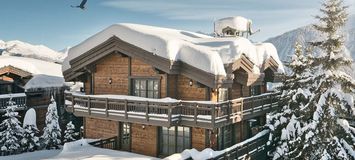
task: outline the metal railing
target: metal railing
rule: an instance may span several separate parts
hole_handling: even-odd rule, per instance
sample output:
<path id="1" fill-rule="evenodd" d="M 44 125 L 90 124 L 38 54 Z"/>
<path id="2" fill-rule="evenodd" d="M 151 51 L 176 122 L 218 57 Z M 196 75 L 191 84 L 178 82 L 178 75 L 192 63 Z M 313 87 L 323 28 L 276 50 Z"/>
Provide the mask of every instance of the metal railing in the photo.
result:
<path id="1" fill-rule="evenodd" d="M 245 141 L 235 145 L 237 145 L 238 146 L 234 148 L 224 152 L 224 153 L 217 156 L 213 158 L 210 159 L 215 160 L 226 160 L 245 159 L 259 159 L 257 160 L 263 159 L 267 159 L 267 153 L 269 150 L 267 144 L 269 136 L 269 131 L 268 133 L 261 136 L 252 140 L 245 142 Z"/>
<path id="2" fill-rule="evenodd" d="M 116 135 L 115 137 L 111 137 L 106 139 L 98 140 L 99 141 L 90 142 L 89 144 L 94 146 L 96 147 L 110 149 L 115 150 L 119 149 L 118 137 Z"/>
<path id="3" fill-rule="evenodd" d="M 278 106 L 279 93 L 271 93 L 249 97 L 236 99 L 219 103 L 208 103 L 201 101 L 168 101 L 164 102 L 154 99 L 145 99 L 145 101 L 129 99 L 111 98 L 102 98 L 106 95 L 94 96 L 96 95 L 80 95 L 67 92 L 65 94 L 67 111 L 71 112 L 78 116 L 88 116 L 122 121 L 127 122 L 135 122 L 169 127 L 170 126 L 179 124 L 187 126 L 196 126 L 204 128 L 218 128 L 233 123 L 253 118 L 269 112 Z"/>
<path id="4" fill-rule="evenodd" d="M 15 103 L 18 107 L 19 110 L 27 108 L 26 107 L 26 94 L 24 93 L 19 93 L 15 94 L 6 94 L 0 95 L 0 112 L 4 111 L 8 105 L 8 103 L 10 99 L 15 102 Z"/>

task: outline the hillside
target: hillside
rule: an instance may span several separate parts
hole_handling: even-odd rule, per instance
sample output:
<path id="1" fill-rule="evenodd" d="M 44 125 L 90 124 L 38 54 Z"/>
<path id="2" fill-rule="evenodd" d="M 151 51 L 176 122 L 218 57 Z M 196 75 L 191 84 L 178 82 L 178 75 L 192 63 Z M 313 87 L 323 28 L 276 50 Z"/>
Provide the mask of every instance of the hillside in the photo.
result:
<path id="1" fill-rule="evenodd" d="M 0 40 L 0 55 L 5 56 L 13 56 L 24 57 L 33 58 L 37 59 L 51 62 L 62 63 L 63 59 L 65 58 L 65 54 L 53 50 L 43 45 L 35 45 L 20 41 L 16 40 L 12 41 L 7 41 L 7 42 Z"/>
<path id="2" fill-rule="evenodd" d="M 278 51 L 279 56 L 281 60 L 285 62 L 290 60 L 290 56 L 294 53 L 294 46 L 297 40 L 299 42 L 304 46 L 306 46 L 308 41 L 309 42 L 315 41 L 321 38 L 320 33 L 313 28 L 311 24 L 307 26 L 301 27 L 290 31 L 278 36 L 271 38 L 267 39 L 266 42 L 270 42 L 270 43 L 274 44 Z M 344 34 L 346 50 L 346 54 L 350 56 L 355 60 L 355 16 L 352 16 L 349 20 L 348 24 L 344 30 Z M 351 70 L 349 68 L 348 73 L 355 77 L 355 73 Z M 355 68 L 355 62 L 352 67 Z"/>

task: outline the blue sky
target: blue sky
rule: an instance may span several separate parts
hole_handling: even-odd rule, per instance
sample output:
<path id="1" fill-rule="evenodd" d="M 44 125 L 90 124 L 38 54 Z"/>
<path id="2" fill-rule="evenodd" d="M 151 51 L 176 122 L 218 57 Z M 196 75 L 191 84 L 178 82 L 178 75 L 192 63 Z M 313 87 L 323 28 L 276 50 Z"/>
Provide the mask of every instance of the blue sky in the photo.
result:
<path id="1" fill-rule="evenodd" d="M 207 33 L 213 32 L 213 21 L 220 18 L 238 15 L 253 19 L 253 29 L 261 29 L 261 31 L 250 38 L 255 41 L 261 41 L 307 24 L 314 22 L 313 16 L 319 14 L 318 9 L 322 1 L 320 0 L 215 0 L 88 0 L 87 6 L 87 10 L 83 11 L 69 7 L 73 5 L 79 4 L 81 0 L 0 0 L 0 13 L 1 17 L 0 26 L 0 39 L 7 41 L 10 40 L 19 40 L 35 44 L 43 44 L 56 50 L 60 50 L 68 46 L 74 46 L 87 38 L 114 23 L 136 23 L 194 31 L 201 31 Z M 352 6 L 349 10 L 351 14 L 355 13 L 354 0 L 345 0 L 346 4 Z"/>

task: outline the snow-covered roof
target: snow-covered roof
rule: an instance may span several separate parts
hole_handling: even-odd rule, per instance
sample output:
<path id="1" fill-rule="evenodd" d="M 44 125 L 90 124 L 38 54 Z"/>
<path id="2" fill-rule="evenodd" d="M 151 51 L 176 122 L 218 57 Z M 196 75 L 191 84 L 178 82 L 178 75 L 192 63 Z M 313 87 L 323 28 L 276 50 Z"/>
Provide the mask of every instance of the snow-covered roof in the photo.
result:
<path id="1" fill-rule="evenodd" d="M 173 61 L 182 61 L 190 65 L 212 74 L 225 76 L 226 74 L 224 64 L 233 63 L 244 54 L 255 64 L 254 71 L 258 72 L 261 67 L 264 60 L 271 56 L 278 62 L 280 66 L 279 69 L 282 73 L 283 69 L 282 64 L 279 59 L 275 47 L 271 44 L 253 44 L 248 39 L 241 37 L 217 38 L 205 35 L 187 31 L 164 28 L 144 25 L 122 23 L 124 24 L 114 24 L 84 41 L 76 46 L 70 49 L 67 57 L 63 63 L 63 71 L 64 71 L 70 68 L 69 61 L 83 54 L 109 39 L 113 36 L 115 36 L 128 43 L 132 44 L 156 55 Z"/>
<path id="2" fill-rule="evenodd" d="M 40 75 L 35 75 L 25 84 L 24 88 L 27 90 L 33 88 L 45 88 L 58 87 L 62 87 L 66 85 L 65 81 L 63 77 L 54 76 L 39 74 Z"/>
<path id="3" fill-rule="evenodd" d="M 235 29 L 239 31 L 248 31 L 249 28 L 248 23 L 252 23 L 252 21 L 246 18 L 240 16 L 236 16 L 234 17 L 229 17 L 220 19 L 216 21 L 215 22 L 214 26 L 215 28 L 215 32 L 220 35 L 224 34 L 223 33 L 222 30 L 228 27 Z"/>
<path id="4" fill-rule="evenodd" d="M 28 72 L 31 73 L 33 77 L 24 85 L 25 89 L 38 88 L 59 87 L 61 87 L 65 85 L 65 83 L 61 69 L 61 65 L 52 62 L 48 62 L 36 59 L 23 57 L 9 56 L 0 56 L 0 68 L 8 66 L 12 66 Z"/>
<path id="5" fill-rule="evenodd" d="M 63 75 L 61 71 L 61 65 L 59 64 L 44 61 L 31 58 L 22 57 L 10 56 L 0 56 L 0 68 L 3 67 L 11 65 L 12 66 L 31 73 L 35 75 L 38 74 L 50 75 L 51 76 L 63 77 Z"/>

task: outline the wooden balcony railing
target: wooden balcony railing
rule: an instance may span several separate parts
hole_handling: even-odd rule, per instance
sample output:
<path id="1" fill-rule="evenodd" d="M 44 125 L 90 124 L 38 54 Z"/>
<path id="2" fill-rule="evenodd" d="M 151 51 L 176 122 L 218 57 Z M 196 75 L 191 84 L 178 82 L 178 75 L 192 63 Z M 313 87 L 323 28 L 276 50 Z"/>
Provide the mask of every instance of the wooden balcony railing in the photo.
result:
<path id="1" fill-rule="evenodd" d="M 15 94 L 6 94 L 0 95 L 0 112 L 4 112 L 6 108 L 8 105 L 8 103 L 10 99 L 15 102 L 16 105 L 18 105 L 18 110 L 22 110 L 26 109 L 26 94 L 24 93 L 17 93 Z"/>
<path id="2" fill-rule="evenodd" d="M 65 94 L 67 111 L 74 113 L 77 116 L 104 118 L 106 119 L 155 125 L 170 127 L 174 125 L 195 126 L 206 128 L 218 128 L 233 123 L 253 118 L 269 112 L 278 106 L 279 93 L 271 93 L 250 97 L 236 99 L 219 103 L 200 101 L 181 101 L 175 100 L 167 101 L 159 99 L 151 99 L 137 100 L 137 97 L 126 96 L 122 97 L 111 95 L 82 95 L 66 92 Z"/>

